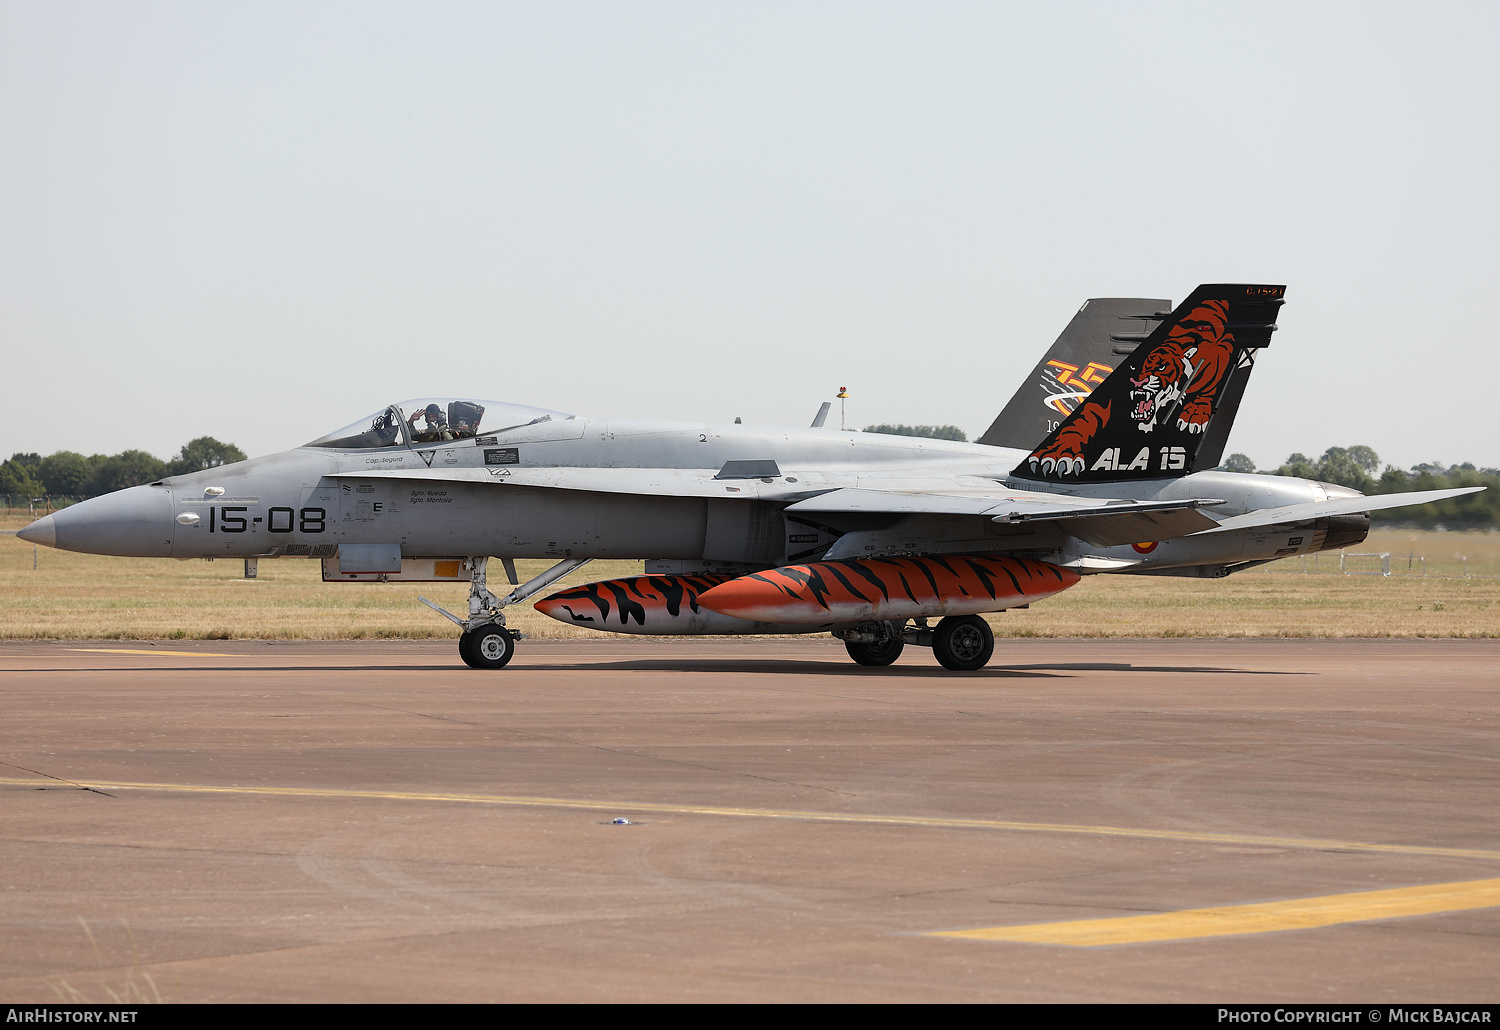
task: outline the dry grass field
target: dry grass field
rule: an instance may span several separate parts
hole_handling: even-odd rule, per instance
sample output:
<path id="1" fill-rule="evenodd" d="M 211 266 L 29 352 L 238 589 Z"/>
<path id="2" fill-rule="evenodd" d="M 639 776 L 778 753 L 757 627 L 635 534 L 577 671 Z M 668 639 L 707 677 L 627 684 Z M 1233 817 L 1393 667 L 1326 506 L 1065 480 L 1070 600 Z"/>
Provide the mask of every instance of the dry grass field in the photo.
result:
<path id="1" fill-rule="evenodd" d="M 1392 575 L 1340 575 L 1337 553 L 1318 556 L 1317 566 L 1296 559 L 1215 581 L 1155 577 L 1095 576 L 1036 607 L 990 616 L 998 636 L 1367 636 L 1500 637 L 1500 534 L 1376 530 L 1358 551 L 1390 554 Z M 457 629 L 416 600 L 419 593 L 456 612 L 466 608 L 466 588 L 445 584 L 322 583 L 317 561 L 290 559 L 260 562 L 257 580 L 244 580 L 241 562 L 98 557 L 40 548 L 8 536 L 0 537 L 0 639 L 151 639 L 451 637 Z M 510 612 L 510 625 L 539 638 L 598 635 L 558 623 L 522 604 Z M 557 586 L 641 572 L 639 562 L 594 562 Z M 1377 569 L 1379 560 L 1348 558 L 1347 570 Z M 518 562 L 522 579 L 547 567 L 545 562 Z M 0 517 L 0 530 L 25 526 L 25 516 Z"/>

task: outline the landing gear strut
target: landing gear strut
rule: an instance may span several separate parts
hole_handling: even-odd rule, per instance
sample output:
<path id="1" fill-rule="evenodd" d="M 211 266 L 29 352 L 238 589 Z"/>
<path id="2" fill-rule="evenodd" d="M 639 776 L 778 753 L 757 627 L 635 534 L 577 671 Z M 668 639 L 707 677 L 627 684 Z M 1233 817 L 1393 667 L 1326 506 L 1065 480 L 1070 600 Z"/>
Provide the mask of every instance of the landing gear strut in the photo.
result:
<path id="1" fill-rule="evenodd" d="M 503 597 L 497 597 L 487 589 L 487 557 L 470 557 L 471 583 L 468 619 L 461 619 L 424 597 L 418 599 L 456 624 L 463 630 L 458 642 L 459 655 L 470 668 L 495 670 L 505 667 L 513 656 L 516 642 L 524 638 L 524 634 L 506 627 L 503 608 L 527 599 L 588 562 L 591 558 L 571 558 L 563 560 L 519 587 L 511 559 L 502 559 L 513 590 Z"/>

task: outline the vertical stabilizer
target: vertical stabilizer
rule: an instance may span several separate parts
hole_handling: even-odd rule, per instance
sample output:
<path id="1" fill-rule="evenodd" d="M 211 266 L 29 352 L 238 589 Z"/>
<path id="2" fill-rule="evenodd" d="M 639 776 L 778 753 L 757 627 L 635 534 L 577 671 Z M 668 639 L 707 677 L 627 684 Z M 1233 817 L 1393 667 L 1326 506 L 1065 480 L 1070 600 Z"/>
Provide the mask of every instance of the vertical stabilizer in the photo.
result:
<path id="1" fill-rule="evenodd" d="M 1085 302 L 978 442 L 984 444 L 1028 451 L 1047 437 L 1136 347 L 1168 312 L 1171 303 L 1164 299 L 1126 298 L 1094 298 Z"/>
<path id="2" fill-rule="evenodd" d="M 1201 286 L 1164 321 L 1012 473 L 1018 477 L 1065 483 L 1102 483 L 1183 476 L 1201 466 L 1200 458 L 1220 456 L 1253 361 L 1253 352 L 1268 345 L 1284 295 L 1285 286 L 1220 284 Z"/>
<path id="3" fill-rule="evenodd" d="M 1217 410 L 1205 433 L 1191 469 L 1195 472 L 1215 468 L 1221 464 L 1227 445 L 1227 440 L 1253 368 L 1256 354 L 1256 350 L 1245 350 L 1240 353 L 1239 359 L 1219 400 Z"/>

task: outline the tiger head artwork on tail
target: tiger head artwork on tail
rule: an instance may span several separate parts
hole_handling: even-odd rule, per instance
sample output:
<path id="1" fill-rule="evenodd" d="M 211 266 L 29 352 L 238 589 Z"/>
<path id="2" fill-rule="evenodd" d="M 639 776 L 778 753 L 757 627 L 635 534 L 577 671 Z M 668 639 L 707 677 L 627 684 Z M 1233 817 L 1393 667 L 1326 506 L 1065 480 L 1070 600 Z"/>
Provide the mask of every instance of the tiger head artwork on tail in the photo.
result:
<path id="1" fill-rule="evenodd" d="M 1248 351 L 1267 346 L 1284 293 L 1284 286 L 1240 285 L 1203 285 L 1171 313 L 1012 474 L 1018 478 L 1078 482 L 1180 477 L 1196 470 L 1195 461 L 1229 383 L 1238 376 L 1240 390 L 1251 363 Z"/>
<path id="2" fill-rule="evenodd" d="M 1226 329 L 1228 304 L 1221 300 L 1211 300 L 1201 305 L 1186 317 L 1171 324 L 1166 339 L 1155 346 L 1145 356 L 1139 377 L 1131 379 L 1130 412 L 1138 430 L 1150 433 L 1182 402 L 1177 414 L 1178 428 L 1201 434 L 1213 414 L 1215 397 L 1232 363 L 1234 338 Z"/>

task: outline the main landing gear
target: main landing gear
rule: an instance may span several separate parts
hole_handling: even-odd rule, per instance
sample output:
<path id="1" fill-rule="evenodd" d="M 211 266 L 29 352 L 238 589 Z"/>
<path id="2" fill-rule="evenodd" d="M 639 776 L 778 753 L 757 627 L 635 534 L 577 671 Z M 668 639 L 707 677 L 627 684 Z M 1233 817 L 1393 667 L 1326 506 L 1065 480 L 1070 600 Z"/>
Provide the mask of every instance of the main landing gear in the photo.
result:
<path id="1" fill-rule="evenodd" d="M 993 654 L 994 638 L 988 623 L 978 614 L 943 618 L 933 634 L 933 650 L 940 664 L 952 671 L 975 671 L 985 666 Z"/>
<path id="2" fill-rule="evenodd" d="M 857 640 L 853 631 L 844 637 L 846 649 L 853 660 L 862 665 L 876 667 L 889 665 L 895 662 L 904 649 L 905 643 L 900 634 L 902 624 L 895 622 L 868 623 L 857 628 L 861 632 Z"/>
<path id="3" fill-rule="evenodd" d="M 849 655 L 859 664 L 867 666 L 886 666 L 896 661 L 907 643 L 931 647 L 940 664 L 952 671 L 973 671 L 984 667 L 992 657 L 994 646 L 993 631 L 980 615 L 943 617 L 935 629 L 928 629 L 926 618 L 917 618 L 914 626 L 907 627 L 904 620 L 866 623 L 835 633 L 844 640 Z"/>
<path id="4" fill-rule="evenodd" d="M 462 631 L 458 644 L 460 657 L 470 668 L 496 670 L 506 666 L 514 655 L 515 645 L 525 635 L 506 626 L 503 608 L 527 599 L 588 562 L 591 558 L 571 558 L 563 560 L 519 587 L 512 559 L 501 559 L 513 590 L 503 597 L 496 597 L 487 588 L 487 557 L 469 558 L 471 581 L 468 619 L 461 619 L 424 597 L 418 599 L 460 627 Z"/>

